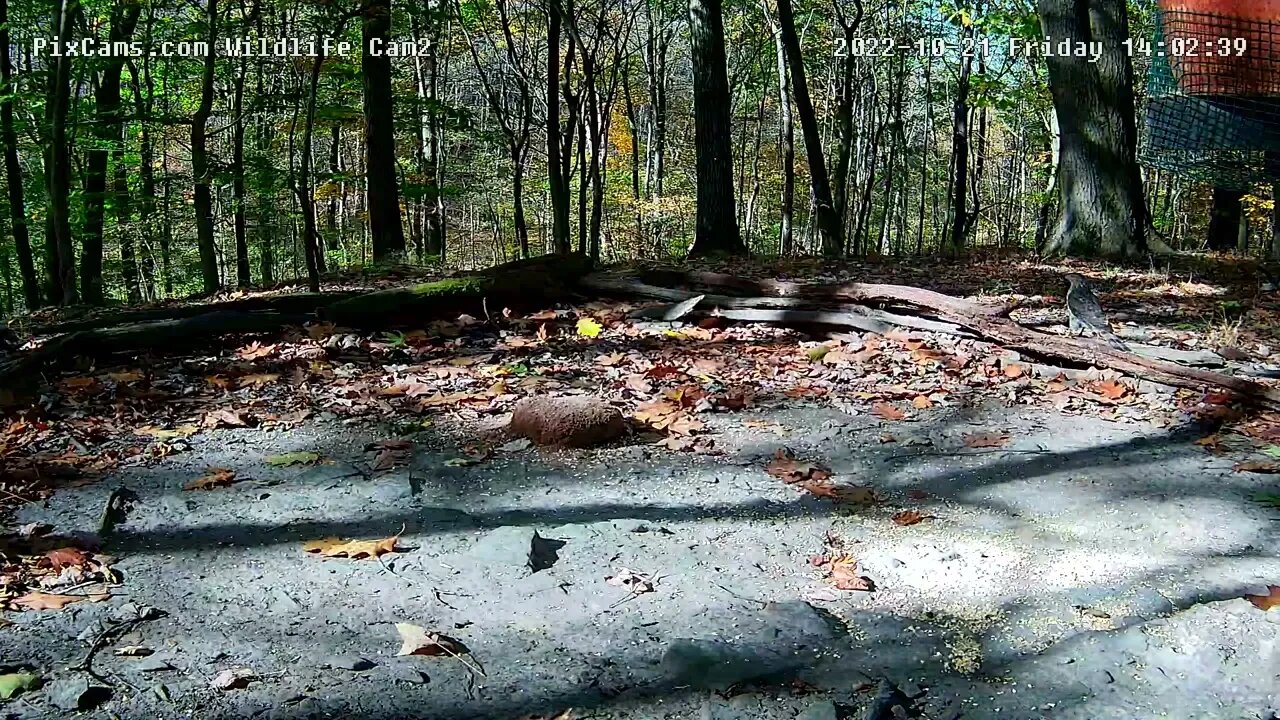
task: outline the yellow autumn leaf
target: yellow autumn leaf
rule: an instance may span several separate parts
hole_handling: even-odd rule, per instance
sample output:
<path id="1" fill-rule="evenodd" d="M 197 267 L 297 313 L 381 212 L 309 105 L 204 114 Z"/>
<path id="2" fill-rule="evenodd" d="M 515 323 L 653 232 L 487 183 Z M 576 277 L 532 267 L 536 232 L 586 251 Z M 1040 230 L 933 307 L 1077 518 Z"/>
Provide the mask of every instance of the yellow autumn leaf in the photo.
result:
<path id="1" fill-rule="evenodd" d="M 581 317 L 576 324 L 576 331 L 579 336 L 594 338 L 598 336 L 602 330 L 602 325 L 590 317 Z"/>

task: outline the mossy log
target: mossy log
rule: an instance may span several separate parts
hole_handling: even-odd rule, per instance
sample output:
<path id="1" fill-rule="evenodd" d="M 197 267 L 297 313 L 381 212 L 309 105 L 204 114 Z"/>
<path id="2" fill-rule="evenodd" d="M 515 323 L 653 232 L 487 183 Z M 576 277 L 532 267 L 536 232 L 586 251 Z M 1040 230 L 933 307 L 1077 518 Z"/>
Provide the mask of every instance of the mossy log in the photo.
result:
<path id="1" fill-rule="evenodd" d="M 320 317 L 343 326 L 363 328 L 421 324 L 424 317 L 445 318 L 465 313 L 478 317 L 501 311 L 503 307 L 527 307 L 561 298 L 571 292 L 577 280 L 591 271 L 591 260 L 583 255 L 548 255 L 511 262 L 488 269 L 431 282 L 367 293 L 335 302 L 320 309 Z"/>

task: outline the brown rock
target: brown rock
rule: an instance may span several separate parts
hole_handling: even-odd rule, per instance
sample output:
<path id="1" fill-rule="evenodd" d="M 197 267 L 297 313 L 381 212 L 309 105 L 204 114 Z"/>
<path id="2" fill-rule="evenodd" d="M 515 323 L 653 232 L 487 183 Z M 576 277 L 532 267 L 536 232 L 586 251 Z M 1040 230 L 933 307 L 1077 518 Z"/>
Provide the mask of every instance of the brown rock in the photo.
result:
<path id="1" fill-rule="evenodd" d="M 622 415 L 618 410 L 599 398 L 580 396 L 561 397 L 535 397 L 522 399 L 514 406 L 510 429 L 513 434 L 527 438 L 537 445 L 573 447 L 585 447 L 609 441 L 623 434 L 626 428 Z"/>

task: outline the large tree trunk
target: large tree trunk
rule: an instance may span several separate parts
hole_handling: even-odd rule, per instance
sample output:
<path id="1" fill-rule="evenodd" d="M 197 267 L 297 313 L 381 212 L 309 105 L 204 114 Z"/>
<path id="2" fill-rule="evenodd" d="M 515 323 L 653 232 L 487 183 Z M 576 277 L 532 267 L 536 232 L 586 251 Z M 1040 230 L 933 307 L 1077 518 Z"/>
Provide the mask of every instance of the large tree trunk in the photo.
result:
<path id="1" fill-rule="evenodd" d="M 969 97 L 973 59 L 970 54 L 961 59 L 959 77 L 953 105 L 953 132 L 950 188 L 951 194 L 951 231 L 949 241 L 952 252 L 960 252 L 964 247 L 967 230 L 969 226 L 968 193 L 970 141 L 969 132 Z M 967 39 L 972 37 L 972 29 L 967 27 L 961 38 Z"/>
<path id="2" fill-rule="evenodd" d="M 128 169 L 125 159 L 124 138 L 120 137 L 120 145 L 113 153 L 114 172 L 113 179 L 113 193 L 119 239 L 121 262 L 121 271 L 126 291 L 126 296 L 129 303 L 140 303 L 142 296 L 134 239 L 134 228 L 132 224 L 132 207 L 131 196 L 128 184 Z"/>
<path id="3" fill-rule="evenodd" d="M 570 200 L 568 186 L 562 163 L 563 131 L 560 120 L 560 105 L 559 88 L 561 80 L 561 10 L 557 0 L 549 0 L 547 13 L 548 31 L 548 45 L 546 61 L 546 74 L 547 114 L 546 139 L 548 158 L 547 166 L 552 218 L 553 249 L 557 254 L 566 254 L 572 251 L 569 220 Z"/>
<path id="4" fill-rule="evenodd" d="M 814 210 L 822 255 L 829 257 L 841 255 L 843 244 L 841 223 L 833 203 L 820 132 L 813 104 L 809 93 L 801 48 L 790 0 L 777 0 L 779 22 L 783 44 L 787 55 L 787 63 L 792 82 L 795 101 L 806 149 Z"/>
<path id="5" fill-rule="evenodd" d="M 1104 52 L 1096 64 L 1085 58 L 1052 55 L 1046 58 L 1051 89 L 1061 134 L 1058 186 L 1060 205 L 1058 222 L 1046 245 L 1047 254 L 1135 256 L 1146 252 L 1146 224 L 1142 182 L 1136 158 L 1137 135 L 1131 61 L 1122 44 L 1129 34 L 1126 0 L 1037 0 L 1045 36 L 1056 39 L 1069 38 L 1077 42 L 1100 41 Z"/>
<path id="6" fill-rule="evenodd" d="M 192 172 L 195 180 L 193 197 L 203 288 L 206 293 L 216 292 L 221 286 L 216 250 L 211 181 L 213 170 L 207 146 L 207 123 L 212 113 L 216 60 L 217 18 L 217 0 L 207 0 L 205 38 L 208 44 L 208 52 L 203 61 L 203 70 L 199 105 L 193 115 L 190 135 Z"/>
<path id="7" fill-rule="evenodd" d="M 245 59 L 241 58 L 238 64 L 233 93 L 232 186 L 234 205 L 233 223 L 236 253 L 236 266 L 237 288 L 248 288 L 251 283 L 250 261 L 248 249 L 244 155 L 245 123 L 243 109 L 244 86 L 247 69 Z"/>
<path id="8" fill-rule="evenodd" d="M 406 246 L 400 211 L 396 167 L 393 110 L 394 98 L 391 77 L 390 59 L 384 54 L 369 51 L 371 44 L 381 43 L 384 48 L 390 34 L 392 0 L 369 0 L 363 9 L 361 70 L 363 85 L 363 107 L 365 126 L 368 226 L 370 231 L 374 262 L 387 262 L 403 256 Z"/>
<path id="9" fill-rule="evenodd" d="M 46 151 L 47 163 L 46 171 L 49 233 L 46 242 L 50 258 L 50 285 L 52 302 L 68 305 L 78 302 L 75 272 L 75 258 L 70 216 L 71 151 L 67 130 L 67 120 L 71 95 L 70 78 L 71 57 L 64 55 L 54 59 L 50 79 L 51 83 L 47 109 L 49 128 L 49 146 Z M 60 0 L 58 17 L 59 37 L 64 41 L 71 41 L 78 0 Z"/>
<path id="10" fill-rule="evenodd" d="M 294 190 L 303 217 L 303 241 L 309 289 L 313 293 L 319 291 L 319 275 L 321 271 L 321 260 L 322 246 L 319 236 L 315 205 L 312 165 L 315 114 L 317 101 L 319 79 L 325 58 L 323 52 L 313 59 L 309 76 L 307 100 L 299 165 Z"/>
<path id="11" fill-rule="evenodd" d="M 731 138 L 732 129 L 721 0 L 689 0 L 690 31 L 693 77 L 697 202 L 695 239 L 689 254 L 697 256 L 713 253 L 746 254 L 747 249 L 740 236 L 735 214 Z"/>
<path id="12" fill-rule="evenodd" d="M 22 281 L 24 302 L 29 311 L 41 306 L 41 297 L 29 235 L 22 170 L 19 156 L 13 109 L 14 100 L 13 73 L 7 12 L 9 0 L 0 0 L 0 142 L 3 142 L 11 227 Z"/>
<path id="13" fill-rule="evenodd" d="M 93 132 L 95 145 L 88 150 L 86 160 L 83 198 L 85 219 L 81 241 L 80 276 L 82 299 L 89 304 L 98 305 L 104 302 L 103 266 L 105 225 L 104 220 L 108 164 L 114 146 L 122 142 L 123 130 L 120 117 L 121 101 L 121 79 L 125 57 L 113 56 L 106 59 L 101 78 L 95 94 L 96 116 Z M 113 9 L 109 37 L 111 43 L 128 42 L 131 38 L 142 8 L 140 3 L 124 2 Z"/>
<path id="14" fill-rule="evenodd" d="M 428 27 L 430 46 L 423 60 L 426 97 L 428 104 L 426 129 L 424 181 L 427 185 L 425 249 L 428 256 L 445 260 L 445 239 L 446 222 L 442 188 L 441 165 L 443 133 L 439 108 L 439 60 L 436 48 L 441 36 L 440 27 L 444 13 L 442 1 L 428 3 L 429 11 Z"/>
<path id="15" fill-rule="evenodd" d="M 772 23 L 775 43 L 779 98 L 779 119 L 780 129 L 779 138 L 782 161 L 782 190 L 780 216 L 779 251 L 784 256 L 791 255 L 794 251 L 794 234 L 793 223 L 795 192 L 795 149 L 794 126 L 791 107 L 791 93 L 786 60 L 786 51 L 781 32 L 776 23 Z"/>

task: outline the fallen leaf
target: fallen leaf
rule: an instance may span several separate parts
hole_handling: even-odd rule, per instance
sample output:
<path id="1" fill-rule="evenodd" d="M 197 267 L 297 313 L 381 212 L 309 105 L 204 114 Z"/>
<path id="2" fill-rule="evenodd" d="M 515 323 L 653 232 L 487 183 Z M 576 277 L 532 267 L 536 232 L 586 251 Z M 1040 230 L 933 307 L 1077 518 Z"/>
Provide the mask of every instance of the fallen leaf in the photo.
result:
<path id="1" fill-rule="evenodd" d="M 284 467 L 296 465 L 307 465 L 320 463 L 325 457 L 319 453 L 308 451 L 300 451 L 270 456 L 266 460 L 267 464 L 279 467 Z"/>
<path id="2" fill-rule="evenodd" d="M 126 370 L 126 371 L 107 373 L 107 377 L 113 381 L 118 383 L 125 384 L 138 381 L 144 378 L 144 374 L 136 370 Z"/>
<path id="3" fill-rule="evenodd" d="M 519 438 L 498 446 L 497 451 L 507 453 L 521 452 L 530 448 L 533 443 L 527 438 Z"/>
<path id="4" fill-rule="evenodd" d="M 34 591 L 8 601 L 10 605 L 36 611 L 49 610 L 59 610 L 70 604 L 86 599 L 82 596 L 72 595 L 54 594 Z"/>
<path id="5" fill-rule="evenodd" d="M 821 482 L 829 478 L 831 474 L 829 470 L 816 464 L 797 459 L 789 449 L 781 448 L 776 450 L 773 459 L 765 466 L 765 472 L 789 484 L 808 480 Z"/>
<path id="6" fill-rule="evenodd" d="M 618 568 L 615 574 L 605 578 L 607 584 L 614 586 L 627 588 L 634 596 L 654 591 L 653 581 L 648 575 L 630 570 L 626 568 Z"/>
<path id="7" fill-rule="evenodd" d="M 400 636 L 402 644 L 396 655 L 401 656 L 417 655 L 426 656 L 450 656 L 454 657 L 469 654 L 469 649 L 460 641 L 437 632 L 430 632 L 419 626 L 408 623 L 396 623 L 396 628 Z"/>
<path id="8" fill-rule="evenodd" d="M 376 558 L 384 554 L 397 552 L 398 534 L 387 538 L 372 540 L 355 540 L 345 541 L 339 538 L 326 538 L 304 543 L 303 550 L 309 553 L 317 553 L 326 557 L 344 557 L 352 559 Z"/>
<path id="9" fill-rule="evenodd" d="M 877 402 L 872 405 L 871 413 L 886 420 L 897 421 L 904 420 L 906 416 L 904 412 L 891 404 L 884 402 Z"/>
<path id="10" fill-rule="evenodd" d="M 910 499 L 920 501 L 929 499 L 930 496 L 927 492 L 917 489 L 912 488 L 906 492 L 906 496 Z"/>
<path id="11" fill-rule="evenodd" d="M 59 571 L 66 567 L 75 567 L 84 565 L 89 560 L 89 556 L 79 549 L 72 547 L 64 547 L 48 551 L 45 555 L 54 570 Z"/>
<path id="12" fill-rule="evenodd" d="M 206 427 L 214 428 L 223 427 L 248 427 L 250 423 L 247 413 L 243 411 L 215 410 L 206 414 L 202 424 Z"/>
<path id="13" fill-rule="evenodd" d="M 256 674 L 251 670 L 246 668 L 238 668 L 225 670 L 219 673 L 210 683 L 213 688 L 220 690 L 240 689 L 248 686 L 249 682 L 257 678 Z"/>
<path id="14" fill-rule="evenodd" d="M 151 426 L 146 426 L 135 429 L 135 433 L 160 439 L 171 439 L 188 437 L 200 431 L 199 427 L 192 424 L 184 424 L 176 426 L 172 429 L 164 429 Z"/>
<path id="15" fill-rule="evenodd" d="M 1238 463 L 1232 468 L 1236 472 L 1246 472 L 1271 474 L 1280 473 L 1280 463 L 1269 461 L 1248 461 Z"/>
<path id="16" fill-rule="evenodd" d="M 372 470 L 379 471 L 388 470 L 408 462 L 411 456 L 413 445 L 411 441 L 405 440 L 388 440 L 373 444 L 367 448 L 380 450 L 372 466 Z"/>
<path id="17" fill-rule="evenodd" d="M 0 674 L 0 699 L 10 699 L 20 692 L 38 687 L 40 677 L 30 672 L 15 672 L 17 673 Z"/>
<path id="18" fill-rule="evenodd" d="M 913 407 L 922 410 L 931 408 L 933 406 L 933 402 L 925 395 L 917 395 L 912 402 Z"/>
<path id="19" fill-rule="evenodd" d="M 151 655 L 154 651 L 148 647 L 137 645 L 130 645 L 118 648 L 114 651 L 114 655 L 128 657 L 145 657 Z"/>
<path id="20" fill-rule="evenodd" d="M 1003 373 L 1007 378 L 1014 379 L 1021 377 L 1027 372 L 1024 366 L 1017 364 L 1006 364 L 1003 369 Z"/>
<path id="21" fill-rule="evenodd" d="M 894 514 L 892 517 L 893 522 L 900 526 L 909 526 L 917 524 L 929 517 L 915 510 L 905 510 Z"/>
<path id="22" fill-rule="evenodd" d="M 1261 610 L 1268 611 L 1280 606 L 1280 585 L 1272 585 L 1268 587 L 1268 594 L 1264 595 L 1245 595 L 1244 598 Z"/>
<path id="23" fill-rule="evenodd" d="M 255 387 L 260 387 L 277 381 L 281 376 L 277 373 L 257 373 L 239 377 L 238 388 Z"/>
<path id="24" fill-rule="evenodd" d="M 579 319 L 576 324 L 576 330 L 577 334 L 583 337 L 593 338 L 598 337 L 602 330 L 602 325 L 592 318 L 588 316 Z"/>
<path id="25" fill-rule="evenodd" d="M 845 554 L 831 559 L 827 569 L 827 579 L 836 589 L 850 591 L 875 591 L 874 582 L 869 578 L 858 574 L 856 561 L 851 555 Z"/>
<path id="26" fill-rule="evenodd" d="M 1124 397 L 1130 390 L 1128 387 L 1114 380 L 1107 380 L 1093 384 L 1093 387 L 1098 394 L 1110 400 L 1117 400 Z"/>
<path id="27" fill-rule="evenodd" d="M 1004 447 L 1009 442 L 1010 438 L 1008 435 L 996 433 L 974 433 L 963 435 L 963 441 L 966 446 L 973 449 L 984 448 L 997 448 Z"/>
<path id="28" fill-rule="evenodd" d="M 237 480 L 235 471 L 225 468 L 212 467 L 201 477 L 187 483 L 183 486 L 183 490 L 208 490 L 233 484 Z"/>

